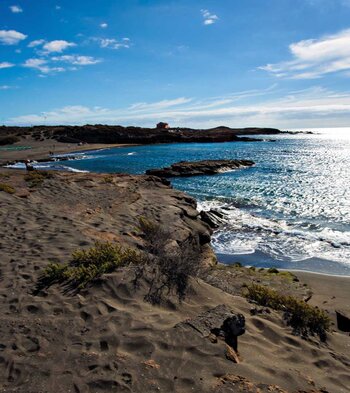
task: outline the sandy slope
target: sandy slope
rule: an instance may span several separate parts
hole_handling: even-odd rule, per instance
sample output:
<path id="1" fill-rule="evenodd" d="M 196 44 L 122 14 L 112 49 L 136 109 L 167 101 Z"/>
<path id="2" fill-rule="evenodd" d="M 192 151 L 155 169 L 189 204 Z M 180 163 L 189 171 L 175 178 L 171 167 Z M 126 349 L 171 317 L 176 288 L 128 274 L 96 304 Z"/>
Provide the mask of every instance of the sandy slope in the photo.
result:
<path id="1" fill-rule="evenodd" d="M 208 250 L 204 243 L 207 228 L 198 220 L 190 198 L 152 178 L 131 176 L 114 176 L 112 182 L 103 175 L 79 174 L 57 174 L 38 187 L 29 190 L 21 173 L 6 171 L 0 180 L 16 187 L 14 196 L 0 191 L 0 299 L 0 392 L 63 392 L 240 392 L 277 392 L 318 391 L 322 387 L 333 393 L 349 391 L 350 381 L 349 335 L 338 332 L 331 333 L 327 344 L 320 344 L 317 339 L 306 340 L 293 336 L 289 328 L 284 325 L 280 315 L 274 312 L 264 316 L 251 316 L 249 311 L 252 306 L 243 298 L 226 293 L 199 280 L 192 282 L 192 292 L 181 306 L 173 299 L 161 307 L 156 307 L 144 302 L 143 297 L 146 292 L 146 282 L 136 291 L 132 284 L 133 272 L 130 268 L 107 275 L 93 287 L 78 294 L 73 294 L 56 285 L 38 293 L 33 293 L 40 273 L 50 260 L 65 261 L 74 249 L 90 245 L 95 239 L 115 240 L 135 246 L 142 243 L 135 228 L 139 216 L 145 214 L 166 223 L 171 228 L 174 238 L 181 239 L 191 233 L 201 238 L 203 245 L 200 251 L 206 254 Z M 175 327 L 178 323 L 220 304 L 226 304 L 247 317 L 247 333 L 238 340 L 242 363 L 235 364 L 225 358 L 224 342 L 212 343 L 189 327 Z M 349 280 L 333 278 L 332 285 L 337 285 L 337 297 L 341 303 L 348 300 Z M 317 275 L 308 275 L 309 285 L 313 286 L 318 280 Z M 316 296 L 314 302 L 324 301 Z"/>

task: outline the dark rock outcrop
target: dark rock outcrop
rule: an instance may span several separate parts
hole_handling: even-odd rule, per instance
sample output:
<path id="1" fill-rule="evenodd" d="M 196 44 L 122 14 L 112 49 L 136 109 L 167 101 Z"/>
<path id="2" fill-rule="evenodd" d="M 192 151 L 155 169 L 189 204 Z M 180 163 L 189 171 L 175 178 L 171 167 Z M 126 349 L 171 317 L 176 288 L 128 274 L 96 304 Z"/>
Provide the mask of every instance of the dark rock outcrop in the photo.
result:
<path id="1" fill-rule="evenodd" d="M 178 163 L 173 164 L 169 167 L 167 167 L 160 169 L 155 169 L 147 170 L 145 174 L 161 177 L 182 177 L 202 175 L 211 175 L 230 170 L 254 165 L 254 162 L 249 160 L 205 160 L 201 161 L 196 161 L 192 162 L 182 161 Z"/>
<path id="2" fill-rule="evenodd" d="M 346 332 L 350 332 L 350 313 L 346 313 L 344 310 L 336 310 L 337 324 L 338 329 L 341 331 Z"/>
<path id="3" fill-rule="evenodd" d="M 216 229 L 218 228 L 225 222 L 224 215 L 218 211 L 212 209 L 208 211 L 201 211 L 200 215 L 202 220 L 203 221 L 209 225 L 212 229 Z"/>
<path id="4" fill-rule="evenodd" d="M 186 327 L 188 326 L 194 329 L 204 337 L 208 337 L 213 341 L 213 336 L 223 339 L 227 344 L 237 352 L 238 349 L 237 338 L 245 333 L 245 317 L 241 314 L 236 314 L 226 305 L 222 304 L 201 314 L 194 318 L 180 323 L 176 327 Z"/>

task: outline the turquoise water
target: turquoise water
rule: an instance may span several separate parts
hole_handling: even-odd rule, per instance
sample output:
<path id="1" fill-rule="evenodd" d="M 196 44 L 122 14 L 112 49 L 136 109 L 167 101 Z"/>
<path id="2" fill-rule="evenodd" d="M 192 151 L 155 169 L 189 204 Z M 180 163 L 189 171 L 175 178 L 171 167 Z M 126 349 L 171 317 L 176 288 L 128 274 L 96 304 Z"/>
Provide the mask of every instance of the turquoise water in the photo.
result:
<path id="1" fill-rule="evenodd" d="M 307 270 L 335 274 L 350 274 L 350 139 L 347 134 L 335 136 L 331 133 L 324 135 L 308 135 L 265 137 L 266 141 L 245 143 L 241 142 L 210 144 L 181 144 L 142 146 L 104 150 L 81 153 L 79 159 L 64 164 L 76 170 L 84 170 L 96 172 L 124 172 L 136 174 L 144 173 L 146 169 L 163 167 L 182 160 L 219 159 L 251 159 L 257 164 L 253 167 L 210 176 L 171 179 L 173 185 L 197 198 L 200 210 L 217 209 L 225 214 L 226 222 L 213 236 L 212 244 L 220 259 L 227 262 L 238 261 L 255 266 L 274 266 L 282 268 Z M 268 141 L 276 138 L 276 142 Z"/>

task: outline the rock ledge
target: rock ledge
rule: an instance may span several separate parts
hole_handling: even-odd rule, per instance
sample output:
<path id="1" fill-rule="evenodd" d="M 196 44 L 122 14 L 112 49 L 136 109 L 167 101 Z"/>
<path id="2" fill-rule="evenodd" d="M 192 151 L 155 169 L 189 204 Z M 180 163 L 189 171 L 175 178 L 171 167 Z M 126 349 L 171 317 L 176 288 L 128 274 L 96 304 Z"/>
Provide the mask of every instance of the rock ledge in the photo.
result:
<path id="1" fill-rule="evenodd" d="M 169 167 L 167 167 L 160 169 L 155 169 L 147 170 L 146 173 L 148 175 L 152 175 L 160 177 L 184 177 L 202 175 L 211 175 L 227 171 L 244 167 L 249 167 L 254 165 L 254 162 L 249 160 L 203 160 L 201 161 L 195 161 L 193 162 L 183 161 L 173 164 Z"/>

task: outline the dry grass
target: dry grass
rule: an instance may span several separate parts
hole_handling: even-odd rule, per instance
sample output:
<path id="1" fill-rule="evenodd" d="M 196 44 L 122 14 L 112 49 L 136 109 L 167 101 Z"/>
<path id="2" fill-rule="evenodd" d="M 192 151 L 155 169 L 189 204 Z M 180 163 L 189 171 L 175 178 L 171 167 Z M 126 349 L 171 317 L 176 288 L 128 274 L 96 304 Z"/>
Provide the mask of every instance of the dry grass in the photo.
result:
<path id="1" fill-rule="evenodd" d="M 36 187 L 42 185 L 42 183 L 46 180 L 54 177 L 52 173 L 45 171 L 41 171 L 33 170 L 35 171 L 28 172 L 24 177 L 24 179 L 28 184 L 30 188 Z"/>

